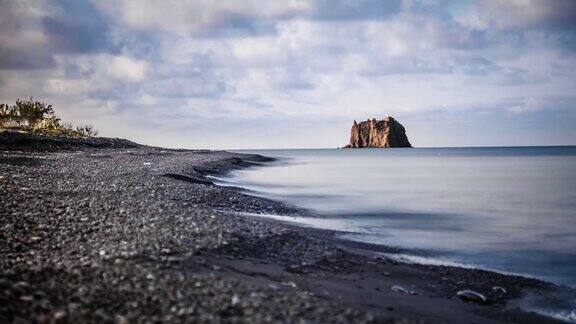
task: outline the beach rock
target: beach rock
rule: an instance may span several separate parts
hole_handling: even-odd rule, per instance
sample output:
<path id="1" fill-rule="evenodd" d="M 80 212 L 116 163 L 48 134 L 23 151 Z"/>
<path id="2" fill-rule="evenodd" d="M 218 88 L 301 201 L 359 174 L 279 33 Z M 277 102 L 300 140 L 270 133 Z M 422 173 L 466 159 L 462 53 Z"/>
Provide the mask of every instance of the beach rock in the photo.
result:
<path id="1" fill-rule="evenodd" d="M 367 148 L 365 147 L 376 148 L 405 147 L 412 147 L 407 137 L 405 129 L 402 125 L 393 118 L 389 116 L 381 120 L 372 119 L 358 123 L 354 121 L 351 131 L 350 142 L 345 148 Z"/>
<path id="2" fill-rule="evenodd" d="M 457 296 L 464 301 L 468 302 L 479 303 L 481 304 L 486 303 L 487 300 L 485 296 L 477 292 L 470 290 L 465 290 L 457 292 Z"/>
<path id="3" fill-rule="evenodd" d="M 504 288 L 499 286 L 494 286 L 493 288 L 492 286 L 492 290 L 497 293 L 506 294 L 507 292 L 508 291 Z"/>
<path id="4" fill-rule="evenodd" d="M 395 292 L 405 293 L 406 294 L 410 294 L 410 292 L 406 290 L 406 289 L 401 286 L 397 285 L 395 285 L 391 287 L 391 290 Z"/>

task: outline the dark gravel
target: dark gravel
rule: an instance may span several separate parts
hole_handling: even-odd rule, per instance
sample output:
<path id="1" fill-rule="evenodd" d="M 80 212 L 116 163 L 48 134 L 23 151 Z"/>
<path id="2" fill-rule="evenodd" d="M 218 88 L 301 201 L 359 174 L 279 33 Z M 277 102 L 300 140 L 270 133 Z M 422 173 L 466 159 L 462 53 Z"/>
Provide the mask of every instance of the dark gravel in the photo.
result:
<path id="1" fill-rule="evenodd" d="M 219 212 L 214 209 L 252 211 L 289 212 L 288 208 L 273 202 L 246 196 L 233 188 L 222 188 L 211 184 L 203 174 L 220 172 L 268 160 L 259 156 L 241 156 L 224 152 L 184 151 L 137 147 L 109 149 L 92 150 L 93 140 L 76 142 L 61 138 L 28 145 L 19 144 L 20 151 L 35 151 L 36 146 L 49 142 L 51 154 L 4 151 L 0 156 L 0 323 L 25 321 L 60 322 L 207 321 L 216 320 L 258 322 L 307 320 L 317 322 L 328 319 L 339 322 L 372 320 L 372 315 L 336 306 L 325 300 L 267 289 L 255 289 L 238 281 L 207 274 L 198 274 L 183 266 L 206 251 L 221 249 L 238 241 L 239 234 L 256 238 L 282 236 L 286 230 L 263 223 Z M 37 138 L 22 140 L 19 134 L 13 142 L 0 144 L 4 148 Z M 126 141 L 114 141 L 103 146 L 125 145 Z M 74 148 L 82 151 L 62 152 Z"/>
<path id="2" fill-rule="evenodd" d="M 69 150 L 104 148 L 142 148 L 146 146 L 135 143 L 125 139 L 92 137 L 88 138 L 73 138 L 62 136 L 26 133 L 16 131 L 0 130 L 0 151 L 8 151 L 49 152 Z"/>
<path id="3" fill-rule="evenodd" d="M 257 155 L 244 155 L 215 151 L 171 150 L 143 146 L 124 140 L 94 139 L 78 140 L 0 133 L 0 208 L 0 323 L 21 322 L 257 322 L 441 322 L 463 318 L 528 322 L 539 322 L 540 317 L 526 317 L 519 311 L 503 312 L 506 302 L 520 296 L 523 288 L 548 289 L 550 285 L 521 278 L 454 268 L 399 265 L 395 262 L 371 255 L 378 250 L 341 243 L 328 232 L 299 228 L 239 215 L 235 212 L 295 214 L 301 211 L 270 200 L 244 195 L 240 189 L 215 186 L 206 175 L 223 173 L 235 168 L 258 165 L 271 160 Z M 414 303 L 416 311 L 391 311 L 405 308 L 403 299 L 385 289 L 371 290 L 372 301 L 362 300 L 366 293 L 355 278 L 359 275 L 367 282 L 363 285 L 380 285 L 396 282 L 419 284 L 421 276 L 429 287 L 418 292 L 432 305 L 427 308 Z M 456 291 L 466 287 L 472 277 L 475 283 L 474 288 L 488 291 L 492 285 L 506 286 L 510 293 L 508 297 L 493 296 L 491 309 L 478 309 L 453 300 Z M 447 311 L 444 320 L 427 316 L 430 310 L 446 308 L 443 301 L 463 308 L 464 315 Z M 402 275 L 388 276 L 388 270 Z M 346 297 L 352 284 L 356 289 Z M 352 301 L 355 293 L 361 302 Z M 251 271 L 239 270 L 247 265 Z"/>

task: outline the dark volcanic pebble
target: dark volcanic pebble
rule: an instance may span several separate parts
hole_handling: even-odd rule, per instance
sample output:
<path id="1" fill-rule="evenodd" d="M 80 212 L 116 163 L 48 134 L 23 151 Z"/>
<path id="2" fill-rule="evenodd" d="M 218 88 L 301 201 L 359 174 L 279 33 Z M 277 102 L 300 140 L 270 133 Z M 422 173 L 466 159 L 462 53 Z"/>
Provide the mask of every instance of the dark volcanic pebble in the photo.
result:
<path id="1" fill-rule="evenodd" d="M 285 213 L 291 210 L 281 204 L 244 195 L 238 189 L 216 187 L 204 176 L 268 160 L 259 156 L 244 156 L 223 152 L 169 150 L 143 147 L 130 142 L 85 140 L 78 142 L 64 138 L 46 139 L 40 144 L 18 134 L 11 142 L 0 145 L 5 148 L 20 144 L 21 151 L 34 151 L 28 153 L 9 151 L 0 152 L 0 323 L 27 321 L 51 322 L 55 321 L 78 322 L 191 321 L 240 320 L 252 322 L 289 321 L 370 321 L 373 317 L 368 313 L 351 310 L 311 296 L 248 286 L 231 278 L 224 278 L 191 269 L 189 263 L 200 264 L 199 255 L 213 251 L 245 251 L 249 253 L 261 253 L 262 242 L 274 242 L 275 246 L 287 244 L 296 232 L 222 212 L 236 210 L 257 212 L 263 209 Z M 58 151 L 50 154 L 37 152 L 38 145 L 47 145 L 43 151 Z M 93 149 L 93 142 L 112 149 Z M 322 256 L 323 250 L 309 252 Z M 314 258 L 303 253 L 303 258 Z"/>
<path id="2" fill-rule="evenodd" d="M 482 304 L 487 302 L 487 300 L 485 296 L 477 292 L 470 290 L 465 290 L 457 292 L 457 296 L 464 301 L 478 303 Z"/>
<path id="3" fill-rule="evenodd" d="M 207 175 L 221 174 L 236 168 L 249 167 L 271 160 L 262 156 L 200 150 L 173 150 L 149 147 L 118 139 L 74 139 L 0 132 L 0 323 L 21 322 L 118 322 L 311 322 L 315 323 L 352 322 L 428 322 L 428 318 L 457 322 L 481 322 L 484 317 L 508 321 L 541 323 L 543 318 L 518 312 L 503 312 L 506 301 L 519 297 L 525 287 L 539 291 L 551 286 L 535 280 L 460 268 L 407 265 L 384 258 L 364 255 L 390 248 L 340 241 L 329 231 L 298 228 L 242 215 L 237 212 L 288 214 L 303 212 L 274 201 L 247 195 L 237 188 L 215 186 Z M 496 304 L 471 313 L 453 312 L 449 305 L 456 292 L 466 288 L 482 291 Z M 415 289 L 417 296 L 399 294 L 384 288 L 398 284 Z M 507 287 L 506 295 L 490 289 L 495 285 Z M 458 302 L 463 308 L 473 306 Z"/>

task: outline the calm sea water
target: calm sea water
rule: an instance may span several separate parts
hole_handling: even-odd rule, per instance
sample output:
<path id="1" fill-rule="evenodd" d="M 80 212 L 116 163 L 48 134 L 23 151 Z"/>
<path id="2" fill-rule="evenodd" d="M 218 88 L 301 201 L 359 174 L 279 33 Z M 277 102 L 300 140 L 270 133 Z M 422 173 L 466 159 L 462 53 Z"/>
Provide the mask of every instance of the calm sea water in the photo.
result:
<path id="1" fill-rule="evenodd" d="M 347 231 L 343 236 L 348 239 L 400 247 L 405 254 L 419 259 L 461 263 L 496 270 L 532 276 L 567 285 L 576 285 L 576 147 L 498 147 L 491 148 L 356 149 L 278 150 L 242 151 L 281 158 L 269 166 L 236 171 L 225 180 L 234 185 L 251 189 L 255 193 L 312 210 L 318 217 L 287 219 L 312 226 Z"/>

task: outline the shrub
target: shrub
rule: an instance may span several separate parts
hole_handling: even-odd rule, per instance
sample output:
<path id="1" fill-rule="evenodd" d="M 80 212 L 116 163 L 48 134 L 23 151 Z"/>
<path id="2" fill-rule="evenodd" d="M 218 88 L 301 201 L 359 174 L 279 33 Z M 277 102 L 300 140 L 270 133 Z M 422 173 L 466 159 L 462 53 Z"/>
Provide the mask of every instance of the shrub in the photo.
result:
<path id="1" fill-rule="evenodd" d="M 62 135 L 74 137 L 76 137 L 83 136 L 77 132 L 74 126 L 70 123 L 64 123 L 59 125 L 59 133 Z"/>
<path id="2" fill-rule="evenodd" d="M 44 118 L 38 122 L 33 125 L 33 130 L 37 132 L 50 133 L 57 134 L 61 132 L 62 128 L 60 124 L 60 120 L 54 116 L 50 116 L 52 117 L 48 117 Z"/>
<path id="3" fill-rule="evenodd" d="M 25 100 L 21 99 L 17 100 L 15 105 L 11 106 L 4 104 L 0 104 L 0 128 L 9 128 L 27 132 L 30 131 L 40 133 L 45 133 L 76 137 L 87 137 L 96 136 L 99 132 L 91 125 L 84 125 L 76 127 L 69 123 L 60 124 L 60 119 L 55 116 L 52 106 L 43 102 L 35 100 L 31 97 Z"/>
<path id="4" fill-rule="evenodd" d="M 75 131 L 75 129 L 72 123 L 67 122 L 62 124 L 61 125 L 61 129 L 68 131 Z"/>
<path id="5" fill-rule="evenodd" d="M 14 107 L 10 106 L 7 104 L 0 104 L 0 118 L 13 118 L 17 116 L 17 113 Z"/>
<path id="6" fill-rule="evenodd" d="M 0 127 L 8 127 L 6 128 L 16 127 L 20 126 L 20 120 L 18 120 L 18 114 L 14 106 L 10 106 L 6 104 L 0 104 Z"/>
<path id="7" fill-rule="evenodd" d="M 91 125 L 84 125 L 76 127 L 76 130 L 80 135 L 90 137 L 96 136 L 98 133 L 98 131 Z"/>
<path id="8" fill-rule="evenodd" d="M 25 100 L 21 99 L 17 99 L 14 109 L 17 111 L 20 118 L 28 120 L 30 126 L 34 126 L 37 122 L 45 118 L 54 117 L 54 112 L 52 107 L 53 106 L 37 100 L 36 101 L 31 97 Z"/>

